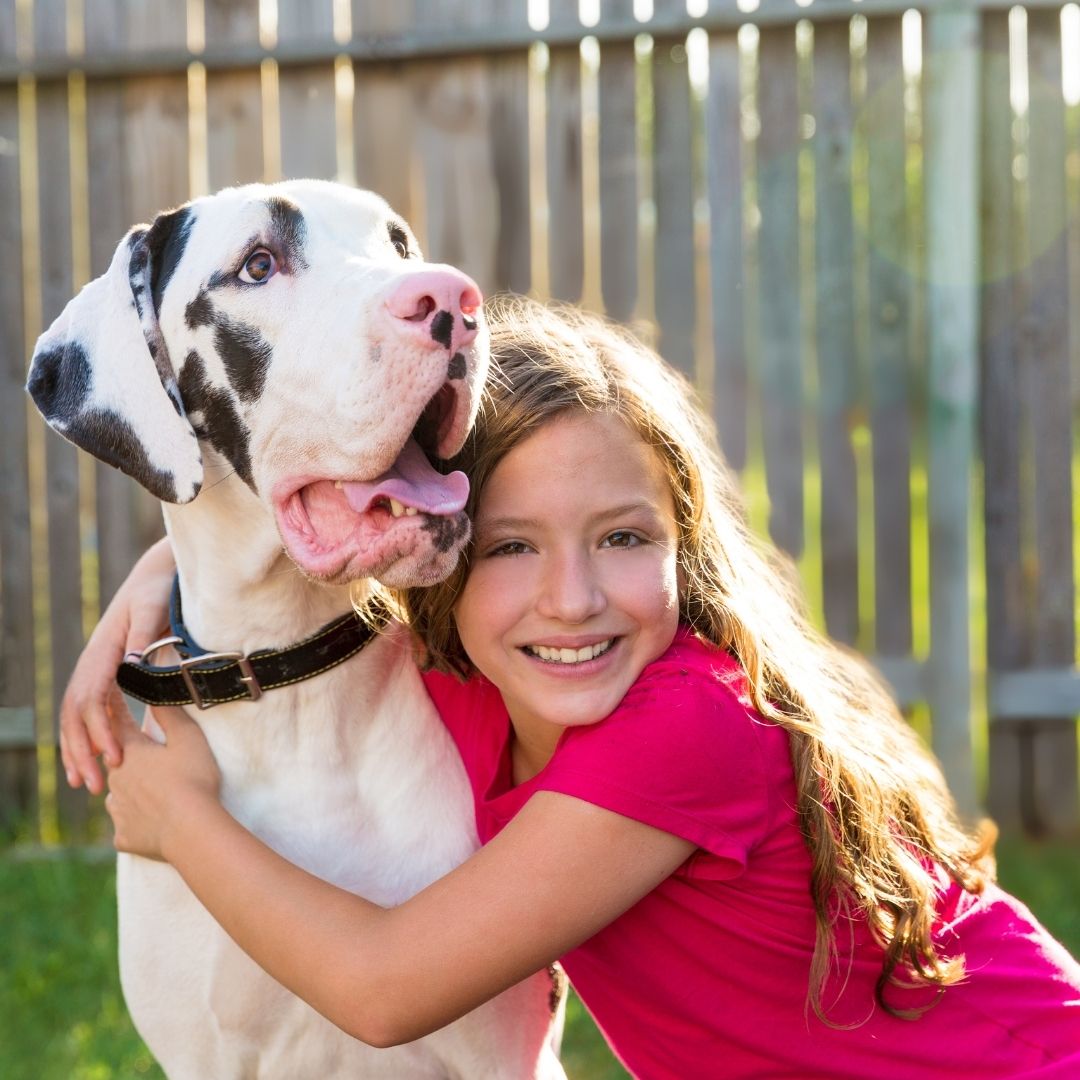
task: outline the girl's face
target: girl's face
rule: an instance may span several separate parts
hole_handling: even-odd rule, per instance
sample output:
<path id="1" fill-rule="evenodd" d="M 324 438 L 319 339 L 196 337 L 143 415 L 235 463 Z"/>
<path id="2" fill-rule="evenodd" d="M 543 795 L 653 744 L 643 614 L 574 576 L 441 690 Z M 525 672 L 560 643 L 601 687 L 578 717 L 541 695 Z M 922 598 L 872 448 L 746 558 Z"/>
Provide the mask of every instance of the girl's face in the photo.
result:
<path id="1" fill-rule="evenodd" d="M 474 518 L 475 543 L 471 569 L 455 609 L 458 632 L 472 663 L 499 689 L 518 732 L 525 724 L 535 730 L 592 724 L 610 714 L 646 665 L 668 649 L 678 625 L 677 529 L 671 490 L 660 458 L 619 417 L 606 414 L 572 413 L 553 419 L 509 452 L 494 470 L 481 493 Z"/>

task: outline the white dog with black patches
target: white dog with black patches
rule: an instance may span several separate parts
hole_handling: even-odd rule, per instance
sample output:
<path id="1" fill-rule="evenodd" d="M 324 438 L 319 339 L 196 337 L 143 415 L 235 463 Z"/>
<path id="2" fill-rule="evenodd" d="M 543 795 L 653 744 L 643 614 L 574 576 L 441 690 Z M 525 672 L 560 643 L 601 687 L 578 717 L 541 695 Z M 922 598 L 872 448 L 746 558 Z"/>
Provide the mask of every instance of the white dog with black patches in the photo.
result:
<path id="1" fill-rule="evenodd" d="M 439 581 L 452 568 L 468 536 L 465 476 L 440 474 L 428 459 L 455 453 L 473 420 L 488 366 L 480 291 L 457 269 L 424 263 L 408 226 L 374 195 L 319 181 L 235 188 L 190 203 L 128 233 L 107 272 L 74 298 L 37 344 L 27 387 L 51 426 L 81 448 L 125 471 L 163 500 L 189 636 L 209 649 L 245 654 L 292 646 L 350 610 L 349 583 L 368 578 L 399 586 Z M 471 794 L 455 749 L 423 688 L 403 631 L 390 626 L 350 658 L 311 678 L 267 690 L 244 668 L 238 699 L 204 711 L 193 709 L 221 766 L 224 802 L 238 819 L 295 864 L 384 905 L 398 904 L 464 860 L 477 846 Z M 562 1078 L 553 1047 L 553 985 L 550 973 L 539 974 L 439 1032 L 406 1046 L 377 1050 L 351 1039 L 273 981 L 231 942 L 168 865 L 121 854 L 118 866 L 121 976 L 126 1000 L 138 1031 L 173 1080 L 363 1077 Z M 204 699 L 215 700 L 203 675 L 223 662 L 192 667 L 184 677 Z"/>

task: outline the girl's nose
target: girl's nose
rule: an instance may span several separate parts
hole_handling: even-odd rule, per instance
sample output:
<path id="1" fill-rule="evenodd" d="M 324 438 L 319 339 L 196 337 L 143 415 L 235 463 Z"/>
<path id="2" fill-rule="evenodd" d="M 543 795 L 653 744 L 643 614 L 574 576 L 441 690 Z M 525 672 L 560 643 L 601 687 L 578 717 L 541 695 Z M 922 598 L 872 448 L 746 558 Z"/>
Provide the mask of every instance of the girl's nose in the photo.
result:
<path id="1" fill-rule="evenodd" d="M 600 581 L 586 556 L 576 554 L 551 557 L 545 570 L 537 606 L 538 615 L 570 624 L 579 624 L 603 611 L 606 604 L 606 597 Z"/>

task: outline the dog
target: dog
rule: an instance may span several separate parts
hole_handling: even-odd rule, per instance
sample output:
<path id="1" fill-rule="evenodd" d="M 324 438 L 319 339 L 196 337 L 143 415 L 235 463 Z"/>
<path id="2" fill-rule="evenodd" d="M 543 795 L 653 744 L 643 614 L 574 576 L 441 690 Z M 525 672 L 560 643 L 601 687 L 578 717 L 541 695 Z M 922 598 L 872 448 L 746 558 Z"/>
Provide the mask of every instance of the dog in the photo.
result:
<path id="1" fill-rule="evenodd" d="M 207 678 L 224 660 L 198 660 L 182 673 L 223 776 L 223 801 L 234 816 L 293 863 L 385 906 L 401 902 L 466 859 L 477 847 L 470 789 L 456 751 L 424 690 L 404 628 L 390 622 L 354 655 L 311 678 L 267 689 L 246 665 L 251 654 L 304 641 L 350 610 L 350 587 L 374 579 L 393 586 L 434 583 L 449 573 L 468 538 L 467 479 L 432 467 L 460 448 L 477 410 L 489 358 L 480 292 L 468 277 L 451 267 L 426 263 L 409 226 L 376 195 L 324 181 L 234 187 L 190 202 L 128 232 L 105 274 L 86 285 L 38 340 L 27 387 L 50 426 L 82 449 L 127 473 L 159 498 L 176 559 L 184 625 L 194 642 L 240 660 L 240 698 L 209 708 Z M 539 973 L 444 1029 L 400 1048 L 374 1049 L 347 1036 L 270 978 L 232 943 L 168 865 L 121 854 L 117 873 L 122 987 L 135 1026 L 172 1080 L 240 1078 L 562 1078 L 553 1035 L 559 1024 L 552 973 Z"/>

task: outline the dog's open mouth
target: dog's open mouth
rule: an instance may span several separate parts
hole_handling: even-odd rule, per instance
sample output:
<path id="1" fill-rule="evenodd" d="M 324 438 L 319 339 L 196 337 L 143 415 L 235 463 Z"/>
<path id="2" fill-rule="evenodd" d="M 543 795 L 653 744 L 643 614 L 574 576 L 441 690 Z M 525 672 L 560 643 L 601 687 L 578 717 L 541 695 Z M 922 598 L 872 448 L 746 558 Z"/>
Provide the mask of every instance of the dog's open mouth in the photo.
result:
<path id="1" fill-rule="evenodd" d="M 444 385 L 428 404 L 395 461 L 381 475 L 369 480 L 317 478 L 304 481 L 276 501 L 278 524 L 290 555 L 302 570 L 317 578 L 341 580 L 362 576 L 380 576 L 380 572 L 421 549 L 436 547 L 441 555 L 447 554 L 446 536 L 453 536 L 456 550 L 469 532 L 463 513 L 470 486 L 464 472 L 441 473 L 433 463 L 450 438 L 453 444 L 459 420 L 456 396 L 450 385 Z M 435 580 L 430 567 L 416 567 L 417 584 Z"/>

